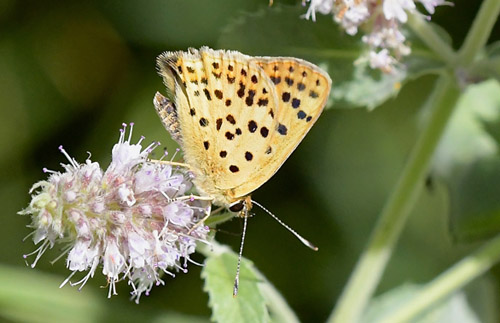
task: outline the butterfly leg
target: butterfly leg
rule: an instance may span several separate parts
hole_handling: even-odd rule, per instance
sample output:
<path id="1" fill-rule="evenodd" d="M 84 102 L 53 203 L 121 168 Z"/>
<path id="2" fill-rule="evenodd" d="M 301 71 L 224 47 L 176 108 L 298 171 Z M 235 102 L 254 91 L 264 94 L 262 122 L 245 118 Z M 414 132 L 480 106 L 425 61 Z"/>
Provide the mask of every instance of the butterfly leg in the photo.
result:
<path id="1" fill-rule="evenodd" d="M 192 195 L 192 194 L 188 196 L 177 197 L 179 198 L 174 198 L 171 200 L 172 202 L 179 201 L 191 200 L 192 201 L 196 200 L 207 201 L 213 201 L 213 198 L 209 197 L 200 196 Z"/>
<path id="2" fill-rule="evenodd" d="M 170 161 L 156 160 L 149 160 L 149 162 L 156 163 L 164 165 L 177 166 L 189 169 L 190 171 L 191 167 L 189 164 L 177 162 Z"/>
<path id="3" fill-rule="evenodd" d="M 209 197 L 190 195 L 188 196 L 184 196 L 177 198 L 172 199 L 172 202 L 179 201 L 189 200 L 192 201 L 196 200 L 207 201 L 211 202 L 214 198 Z M 188 234 L 189 234 L 196 229 L 199 225 L 203 224 L 206 219 L 211 215 L 211 208 L 212 204 L 210 203 L 207 209 L 205 209 L 205 213 L 206 215 L 191 228 L 188 232 Z"/>
<path id="4" fill-rule="evenodd" d="M 211 213 L 211 207 L 212 205 L 211 202 L 206 210 L 206 215 L 199 221 L 188 231 L 188 235 L 190 235 L 192 231 L 193 231 L 200 225 L 201 225 L 210 217 Z"/>

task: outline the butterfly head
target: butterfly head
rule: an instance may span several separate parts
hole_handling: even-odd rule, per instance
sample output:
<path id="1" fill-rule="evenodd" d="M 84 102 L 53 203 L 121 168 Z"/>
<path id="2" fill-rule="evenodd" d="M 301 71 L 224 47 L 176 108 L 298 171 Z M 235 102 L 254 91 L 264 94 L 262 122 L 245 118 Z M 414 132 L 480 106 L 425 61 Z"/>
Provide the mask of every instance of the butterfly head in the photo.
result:
<path id="1" fill-rule="evenodd" d="M 244 198 L 236 201 L 230 204 L 229 204 L 228 208 L 231 212 L 236 213 L 239 215 L 237 216 L 243 217 L 247 216 L 252 207 L 252 201 L 250 196 L 248 196 Z"/>

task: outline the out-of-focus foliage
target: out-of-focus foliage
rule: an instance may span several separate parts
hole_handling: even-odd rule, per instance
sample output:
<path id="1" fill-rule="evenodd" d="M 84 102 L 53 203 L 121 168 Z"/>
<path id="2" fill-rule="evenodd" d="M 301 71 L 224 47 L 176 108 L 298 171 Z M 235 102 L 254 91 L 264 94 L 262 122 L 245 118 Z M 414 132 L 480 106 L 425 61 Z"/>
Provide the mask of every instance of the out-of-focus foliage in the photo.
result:
<path id="1" fill-rule="evenodd" d="M 436 153 L 434 171 L 436 175 L 444 178 L 449 185 L 451 196 L 450 224 L 454 238 L 459 239 L 479 239 L 494 235 L 500 231 L 500 199 L 498 199 L 498 193 L 500 189 L 500 158 L 498 153 L 500 118 L 500 83 L 494 80 L 468 87 L 468 89 L 459 102 L 454 116 Z"/>
<path id="2" fill-rule="evenodd" d="M 319 247 L 318 253 L 305 248 L 287 231 L 257 208 L 249 222 L 244 255 L 253 262 L 283 295 L 303 322 L 322 322 L 330 311 L 366 242 L 376 217 L 400 173 L 426 114 L 424 103 L 434 85 L 435 78 L 431 76 L 408 79 L 401 89 L 383 86 L 378 101 L 368 101 L 357 83 L 344 79 L 355 55 L 335 64 L 325 58 L 323 50 L 343 49 L 343 45 L 358 51 L 353 39 L 342 33 L 329 17 L 321 17 L 317 23 L 301 20 L 299 15 L 307 10 L 297 1 L 278 1 L 269 9 L 267 0 L 88 1 L 30 1 L 11 0 L 0 3 L 0 203 L 2 210 L 0 269 L 0 319 L 15 321 L 61 321 L 74 318 L 83 322 L 125 320 L 157 321 L 161 318 L 209 319 L 211 315 L 199 267 L 191 266 L 188 274 L 178 273 L 175 279 L 165 277 L 166 285 L 154 287 L 149 297 L 142 298 L 139 306 L 128 300 L 129 286 L 118 284 L 118 296 L 107 300 L 106 282 L 97 275 L 78 293 L 69 287 L 59 290 L 58 286 L 69 274 L 63 257 L 53 265 L 49 262 L 63 251 L 57 248 L 45 254 L 35 269 L 27 267 L 22 255 L 35 249 L 29 238 L 23 243 L 29 219 L 16 214 L 29 202 L 28 190 L 33 183 L 45 177 L 41 167 L 58 170 L 63 157 L 56 148 L 61 144 L 82 163 L 92 151 L 92 159 L 106 163 L 122 122 L 135 122 L 135 136 L 145 135 L 147 141 L 159 141 L 170 150 L 176 147 L 158 120 L 152 104 L 154 93 L 165 89 L 155 71 L 155 57 L 162 52 L 206 45 L 238 50 L 251 54 L 300 56 L 327 67 L 336 83 L 333 95 L 340 103 L 330 105 L 301 145 L 275 176 L 252 196 Z M 450 232 L 468 234 L 460 226 L 470 213 L 478 210 L 476 202 L 485 191 L 493 202 L 500 191 L 498 185 L 491 184 L 499 170 L 497 157 L 499 104 L 488 93 L 498 95 L 497 83 L 487 83 L 472 89 L 464 111 L 459 110 L 448 130 L 456 135 L 447 138 L 439 152 L 456 148 L 467 154 L 469 163 L 460 168 L 437 157 L 425 189 L 422 193 L 378 290 L 380 294 L 407 283 L 425 283 L 464 255 L 475 245 L 454 242 Z M 454 46 L 460 45 L 480 3 L 460 0 L 452 7 L 439 7 L 432 20 L 449 32 Z M 486 282 L 488 288 L 461 293 L 449 302 L 462 304 L 467 301 L 472 311 L 481 312 L 481 305 L 473 302 L 482 291 L 491 296 L 500 274 L 494 269 Z M 238 250 L 242 223 L 237 219 L 218 227 L 217 239 Z M 476 141 L 492 147 L 487 158 L 481 159 L 483 146 L 467 149 Z M 460 170 L 460 176 L 448 181 L 439 170 Z M 335 108 L 363 104 L 373 107 L 384 101 L 375 110 Z M 478 116 L 471 105 L 489 107 L 491 114 Z M 459 125 L 461 112 L 469 115 L 469 121 Z M 433 57 L 423 56 L 431 67 L 438 65 Z M 498 64 L 488 69 L 498 79 Z M 486 55 L 499 56 L 493 45 Z M 493 308 L 499 308 L 498 300 L 490 297 Z M 493 315 L 485 321 L 493 322 L 499 318 Z M 498 27 L 491 38 L 499 39 Z"/>
<path id="3" fill-rule="evenodd" d="M 461 291 L 454 294 L 446 300 L 440 302 L 424 313 L 418 316 L 414 321 L 421 323 L 446 322 L 476 323 L 483 322 L 496 322 L 497 316 L 494 290 L 491 285 L 492 281 L 486 278 L 483 278 L 471 288 L 467 288 L 466 291 Z M 385 315 L 395 309 L 401 304 L 407 301 L 419 291 L 419 286 L 411 284 L 405 284 L 381 295 L 374 299 L 363 318 L 363 322 L 383 322 Z M 472 296 L 478 297 L 472 300 L 468 299 L 467 295 Z M 471 303 L 480 311 L 472 309 Z"/>

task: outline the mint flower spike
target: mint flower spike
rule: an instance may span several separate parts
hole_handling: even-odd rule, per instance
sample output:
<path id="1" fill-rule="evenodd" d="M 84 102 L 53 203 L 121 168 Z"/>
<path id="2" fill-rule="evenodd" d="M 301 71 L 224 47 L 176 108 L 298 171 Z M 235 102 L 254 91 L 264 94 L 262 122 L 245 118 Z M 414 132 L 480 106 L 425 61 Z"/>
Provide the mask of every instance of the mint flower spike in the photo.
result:
<path id="1" fill-rule="evenodd" d="M 49 175 L 48 179 L 37 183 L 31 189 L 32 199 L 28 207 L 19 213 L 31 215 L 32 221 L 30 227 L 34 230 L 30 235 L 36 245 L 41 244 L 35 251 L 25 256 L 37 255 L 31 266 L 35 266 L 45 251 L 58 243 L 64 244 L 63 253 L 58 258 L 66 255 L 66 266 L 71 272 L 60 287 L 68 283 L 81 289 L 100 267 L 108 283 L 108 298 L 116 294 L 116 283 L 121 280 L 127 280 L 132 289 L 131 296 L 138 303 L 142 294 L 149 295 L 153 286 L 166 284 L 161 278 L 165 274 L 175 277 L 176 271 L 186 273 L 188 261 L 200 265 L 189 258 L 195 252 L 197 242 L 208 243 L 208 227 L 196 224 L 204 217 L 210 206 L 207 201 L 191 198 L 191 194 L 186 193 L 192 186 L 189 175 L 182 173 L 168 165 L 147 161 L 149 155 L 160 143 L 153 143 L 146 147 L 142 147 L 143 136 L 135 145 L 131 142 L 133 123 L 127 136 L 127 125 L 123 124 L 118 142 L 112 149 L 112 160 L 105 172 L 97 162 L 91 162 L 90 157 L 81 165 L 60 146 L 59 149 L 69 162 L 61 165 L 64 171 L 60 172 L 43 169 Z M 87 273 L 77 282 L 69 282 L 79 272 Z"/>
<path id="2" fill-rule="evenodd" d="M 310 4 L 306 14 L 302 16 L 306 19 L 316 20 L 316 12 L 327 15 L 332 14 L 335 21 L 350 35 L 356 35 L 361 26 L 364 33 L 362 40 L 368 47 L 369 51 L 361 59 L 369 62 L 371 68 L 380 70 L 386 73 L 393 73 L 397 69 L 405 68 L 400 63 L 401 58 L 410 54 L 411 50 L 402 31 L 403 25 L 407 22 L 409 13 L 418 13 L 416 3 L 421 3 L 429 15 L 434 14 L 436 7 L 442 5 L 454 5 L 446 0 L 307 0 Z M 430 20 L 430 16 L 425 17 Z"/>

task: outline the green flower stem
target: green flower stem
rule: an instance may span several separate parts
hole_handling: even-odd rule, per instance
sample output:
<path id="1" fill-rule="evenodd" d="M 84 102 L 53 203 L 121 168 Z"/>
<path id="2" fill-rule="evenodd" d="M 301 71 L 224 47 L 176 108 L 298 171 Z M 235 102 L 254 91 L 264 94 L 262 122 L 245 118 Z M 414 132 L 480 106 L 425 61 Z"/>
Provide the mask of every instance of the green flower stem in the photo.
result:
<path id="1" fill-rule="evenodd" d="M 484 0 L 471 28 L 468 33 L 463 45 L 459 52 L 459 59 L 461 67 L 467 67 L 472 64 L 478 52 L 485 46 L 494 25 L 500 13 L 500 0 Z"/>
<path id="2" fill-rule="evenodd" d="M 429 23 L 423 19 L 422 15 L 417 13 L 409 14 L 408 24 L 410 27 L 425 44 L 437 55 L 445 62 L 455 62 L 457 55 L 451 47 L 441 37 Z"/>
<path id="3" fill-rule="evenodd" d="M 500 235 L 498 235 L 488 242 L 482 247 L 453 266 L 425 286 L 413 297 L 396 311 L 380 320 L 382 322 L 407 322 L 423 311 L 434 305 L 445 297 L 464 286 L 472 280 L 491 268 L 491 266 L 500 261 Z"/>
<path id="4" fill-rule="evenodd" d="M 421 190 L 434 151 L 441 137 L 459 96 L 459 92 L 452 76 L 444 73 L 438 80 L 438 86 L 428 102 L 431 106 L 431 116 L 417 141 L 411 155 L 395 188 L 387 202 L 382 212 L 368 244 L 360 258 L 340 298 L 334 311 L 330 317 L 328 322 L 358 322 L 379 281 L 409 214 Z"/>

